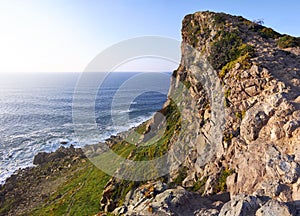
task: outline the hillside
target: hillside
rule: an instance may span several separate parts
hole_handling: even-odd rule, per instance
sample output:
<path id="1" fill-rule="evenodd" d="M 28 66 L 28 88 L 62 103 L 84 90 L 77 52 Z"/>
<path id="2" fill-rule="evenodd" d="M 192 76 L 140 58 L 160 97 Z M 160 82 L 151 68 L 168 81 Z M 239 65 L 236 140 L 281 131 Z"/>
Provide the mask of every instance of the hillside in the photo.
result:
<path id="1" fill-rule="evenodd" d="M 160 112 L 147 122 L 132 130 L 110 139 L 105 143 L 118 154 L 133 161 L 146 161 L 162 158 L 159 168 L 155 163 L 148 165 L 147 170 L 141 165 L 139 175 L 146 175 L 148 179 L 135 182 L 107 176 L 90 163 L 80 150 L 61 149 L 55 153 L 38 155 L 35 160 L 37 167 L 24 170 L 11 177 L 4 186 L 0 188 L 1 215 L 27 214 L 32 215 L 81 215 L 106 214 L 147 215 L 300 215 L 300 49 L 300 38 L 280 34 L 271 29 L 237 16 L 220 13 L 206 12 L 198 12 L 186 16 L 182 23 L 182 58 L 178 69 L 173 72 L 168 100 Z M 85 151 L 95 164 L 100 160 L 100 145 L 86 147 Z M 117 170 L 117 177 L 131 172 L 125 165 Z M 160 113 L 166 117 L 166 122 L 160 122 Z M 157 134 L 161 135 L 156 139 Z"/>

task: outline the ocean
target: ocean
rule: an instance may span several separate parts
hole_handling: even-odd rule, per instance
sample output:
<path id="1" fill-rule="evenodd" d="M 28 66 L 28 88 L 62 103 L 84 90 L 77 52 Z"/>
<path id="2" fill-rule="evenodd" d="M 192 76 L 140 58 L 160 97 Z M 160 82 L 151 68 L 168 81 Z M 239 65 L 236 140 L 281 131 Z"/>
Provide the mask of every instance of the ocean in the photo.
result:
<path id="1" fill-rule="evenodd" d="M 75 135 L 72 115 L 73 111 L 72 109 L 74 92 L 81 76 L 81 73 L 21 73 L 1 75 L 0 84 L 0 183 L 3 184 L 10 175 L 17 170 L 24 167 L 33 166 L 32 162 L 35 155 L 39 152 L 53 152 L 61 146 L 67 147 L 71 145 L 78 147 L 103 141 L 111 136 L 135 126 L 150 118 L 156 110 L 161 109 L 167 98 L 167 94 L 170 83 L 170 77 L 171 73 L 164 73 L 168 78 L 159 83 L 160 91 L 153 91 L 150 89 L 142 91 L 133 87 L 120 88 L 127 82 L 143 74 L 139 73 L 113 72 L 115 73 L 109 73 L 100 87 L 95 97 L 95 120 L 98 130 L 97 136 L 94 134 L 86 134 L 84 139 L 79 142 Z M 75 94 L 81 94 L 80 103 L 85 104 L 85 98 L 92 94 L 88 88 L 82 89 Z M 127 119 L 118 124 L 114 122 L 112 116 Z M 132 94 L 136 96 L 137 92 L 143 92 L 133 99 Z M 92 79 L 96 74 L 91 73 L 89 75 Z M 125 101 L 131 104 L 124 104 Z M 119 95 L 116 100 L 115 95 Z"/>

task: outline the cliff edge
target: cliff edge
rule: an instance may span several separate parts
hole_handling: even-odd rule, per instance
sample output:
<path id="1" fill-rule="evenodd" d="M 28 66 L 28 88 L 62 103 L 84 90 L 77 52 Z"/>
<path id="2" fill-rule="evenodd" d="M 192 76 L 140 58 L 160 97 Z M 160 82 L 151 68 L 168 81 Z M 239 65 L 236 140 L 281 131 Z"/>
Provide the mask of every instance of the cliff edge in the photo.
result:
<path id="1" fill-rule="evenodd" d="M 121 188 L 125 186 L 121 181 L 113 178 L 107 186 L 100 204 L 109 211 L 120 205 L 114 212 L 141 215 L 153 214 L 196 215 L 267 215 L 271 212 L 278 212 L 274 215 L 291 215 L 299 213 L 300 187 L 300 83 L 300 38 L 280 34 L 271 29 L 238 16 L 233 16 L 223 13 L 199 12 L 184 17 L 182 28 L 182 59 L 178 69 L 173 73 L 169 96 L 183 84 L 187 90 L 180 93 L 179 98 L 191 97 L 190 101 L 175 102 L 177 108 L 185 104 L 185 109 L 181 109 L 181 124 L 183 115 L 187 116 L 185 120 L 190 122 L 182 142 L 189 147 L 179 168 L 170 166 L 170 174 L 159 180 L 140 184 L 127 190 L 126 196 L 121 201 L 110 196 L 114 191 L 116 186 Z M 198 134 L 196 139 L 189 138 L 188 134 Z M 169 151 L 175 142 L 171 141 L 168 147 Z M 147 197 L 149 191 L 153 193 Z"/>

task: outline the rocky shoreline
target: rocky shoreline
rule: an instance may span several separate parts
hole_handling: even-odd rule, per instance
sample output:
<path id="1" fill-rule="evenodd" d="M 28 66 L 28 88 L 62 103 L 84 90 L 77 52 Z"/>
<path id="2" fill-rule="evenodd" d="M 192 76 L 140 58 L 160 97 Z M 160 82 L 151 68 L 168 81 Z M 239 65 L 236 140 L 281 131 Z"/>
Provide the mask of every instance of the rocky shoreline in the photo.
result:
<path id="1" fill-rule="evenodd" d="M 56 190 L 55 180 L 58 178 L 64 178 L 66 172 L 71 172 L 80 164 L 87 160 L 81 149 L 76 149 L 73 147 L 68 148 L 60 147 L 58 150 L 52 153 L 39 153 L 35 156 L 33 164 L 34 162 L 35 167 L 29 167 L 18 171 L 8 178 L 3 186 L 0 186 L 0 201 L 1 211 L 5 210 L 5 204 L 10 200 L 14 203 L 10 203 L 11 207 L 5 214 L 0 214 L 1 215 L 17 215 L 25 213 L 28 210 L 33 207 L 43 203 L 48 198 L 52 192 Z"/>

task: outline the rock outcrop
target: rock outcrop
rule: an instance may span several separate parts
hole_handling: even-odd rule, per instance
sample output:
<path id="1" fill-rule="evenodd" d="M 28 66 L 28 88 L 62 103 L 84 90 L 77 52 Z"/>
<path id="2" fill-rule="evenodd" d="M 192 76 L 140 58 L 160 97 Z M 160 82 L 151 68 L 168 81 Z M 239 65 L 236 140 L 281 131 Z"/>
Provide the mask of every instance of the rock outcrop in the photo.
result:
<path id="1" fill-rule="evenodd" d="M 221 13 L 200 12 L 186 16 L 183 21 L 182 34 L 182 59 L 178 69 L 173 73 L 169 96 L 180 109 L 181 114 L 189 124 L 181 141 L 188 149 L 180 167 L 170 167 L 169 175 L 164 176 L 165 185 L 163 190 L 155 190 L 161 182 L 152 181 L 153 192 L 150 197 L 142 193 L 141 186 L 135 187 L 126 196 L 127 200 L 113 212 L 131 215 L 166 215 L 296 215 L 300 191 L 300 73 L 299 38 L 279 34 L 271 29 L 237 16 L 233 16 Z M 229 192 L 232 200 L 211 201 L 209 196 Z M 114 179 L 108 188 L 114 188 L 105 192 L 111 195 L 115 189 L 112 185 L 121 180 Z M 179 88 L 188 90 L 181 94 L 177 92 Z M 189 139 L 188 132 L 193 137 L 195 133 L 197 138 Z M 172 150 L 172 141 L 178 137 L 173 138 L 168 148 Z M 102 200 L 101 205 L 105 208 L 107 203 Z M 107 196 L 106 200 L 114 201 Z M 120 204 L 115 203 L 115 208 Z"/>

